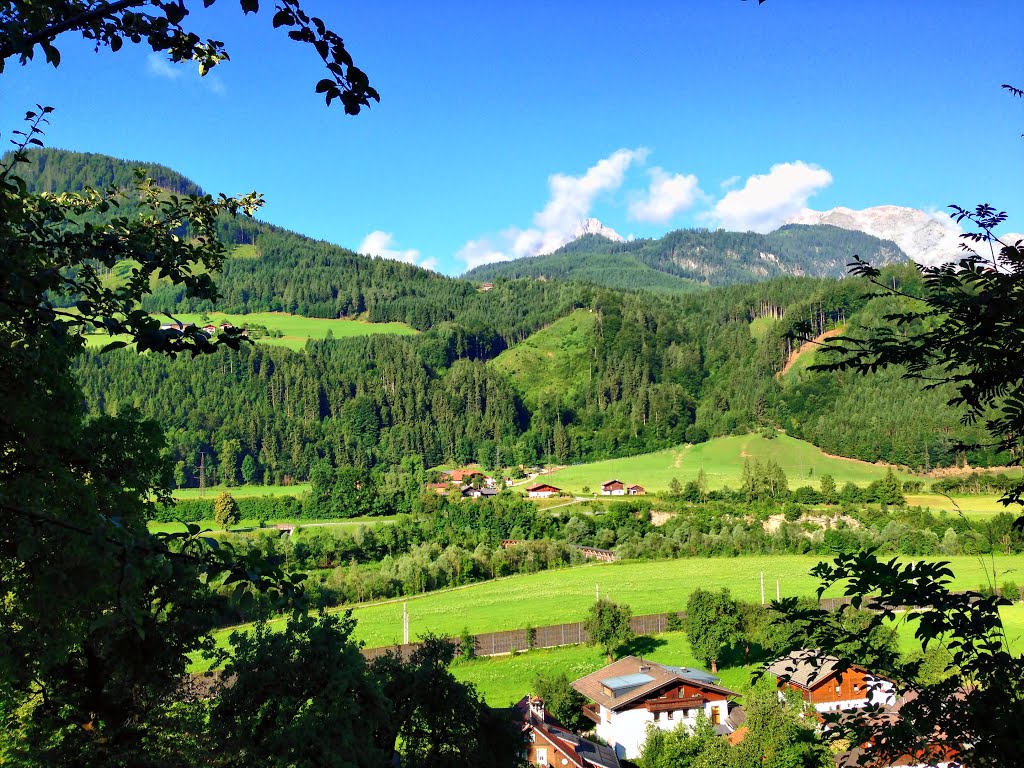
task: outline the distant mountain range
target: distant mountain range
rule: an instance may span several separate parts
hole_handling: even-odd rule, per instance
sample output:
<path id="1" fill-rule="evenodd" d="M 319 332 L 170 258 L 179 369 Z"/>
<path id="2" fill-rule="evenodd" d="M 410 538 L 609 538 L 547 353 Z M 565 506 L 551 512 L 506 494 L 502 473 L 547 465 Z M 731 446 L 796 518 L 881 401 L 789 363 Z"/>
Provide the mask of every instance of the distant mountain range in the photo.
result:
<path id="1" fill-rule="evenodd" d="M 933 265 L 955 260 L 960 255 L 961 229 L 951 218 L 905 207 L 886 205 L 857 210 L 841 207 L 822 212 L 807 210 L 789 219 L 789 223 L 807 225 L 828 225 L 862 232 L 894 242 L 913 260 L 924 265 Z"/>
<path id="2" fill-rule="evenodd" d="M 846 265 L 855 253 L 879 266 L 906 261 L 908 256 L 895 242 L 848 228 L 822 223 L 818 224 L 790 224 L 768 234 L 730 232 L 722 230 L 691 229 L 674 231 L 658 239 L 618 241 L 596 234 L 586 234 L 550 254 L 480 266 L 464 274 L 469 279 L 487 281 L 503 278 L 577 279 L 623 289 L 651 289 L 671 292 L 696 290 L 700 287 L 759 281 L 781 276 L 842 277 L 846 272 Z M 586 228 L 591 232 L 604 228 L 599 223 Z"/>

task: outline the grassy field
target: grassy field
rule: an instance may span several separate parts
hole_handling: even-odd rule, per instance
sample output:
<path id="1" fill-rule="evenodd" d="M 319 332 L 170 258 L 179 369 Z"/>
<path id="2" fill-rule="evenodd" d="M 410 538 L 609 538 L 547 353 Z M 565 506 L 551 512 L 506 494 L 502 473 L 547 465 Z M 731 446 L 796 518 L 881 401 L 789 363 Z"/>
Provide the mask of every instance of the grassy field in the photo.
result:
<path id="1" fill-rule="evenodd" d="M 281 331 L 281 337 L 266 337 L 258 339 L 258 343 L 287 347 L 294 350 L 302 349 L 308 339 L 323 339 L 329 332 L 336 338 L 341 338 L 379 334 L 415 335 L 416 331 L 405 323 L 373 323 L 344 319 L 309 318 L 285 313 L 263 312 L 235 315 L 214 312 L 208 314 L 208 322 L 217 325 L 226 322 L 239 326 L 250 325 L 261 325 L 272 331 Z M 101 333 L 87 336 L 87 346 L 101 347 L 120 337 L 111 337 Z M 202 314 L 180 313 L 174 317 L 185 323 L 205 324 Z"/>
<path id="2" fill-rule="evenodd" d="M 393 516 L 382 516 L 378 517 L 369 517 L 351 518 L 342 520 L 332 519 L 317 520 L 311 519 L 273 519 L 265 521 L 267 525 L 284 524 L 299 526 L 309 526 L 313 525 L 336 528 L 350 528 L 367 527 L 394 523 L 397 518 Z M 173 522 L 160 522 L 152 521 L 148 523 L 148 528 L 151 533 L 174 533 L 186 531 L 185 523 Z M 238 525 L 230 527 L 232 531 L 253 529 L 259 527 L 259 520 L 243 518 Z M 220 527 L 213 519 L 196 521 L 202 530 L 220 531 Z"/>
<path id="3" fill-rule="evenodd" d="M 1022 514 L 1020 505 L 1005 506 L 999 503 L 999 494 L 984 494 L 964 496 L 947 496 L 936 494 L 916 494 L 906 496 L 908 504 L 927 507 L 934 511 L 962 512 L 969 518 L 987 518 L 1006 511 L 1016 515 Z"/>
<path id="4" fill-rule="evenodd" d="M 774 598 L 777 579 L 783 596 L 812 595 L 819 583 L 808 574 L 811 567 L 825 558 L 817 556 L 775 555 L 728 558 L 699 558 L 649 562 L 635 561 L 588 565 L 490 581 L 461 588 L 409 597 L 410 633 L 413 638 L 429 632 L 450 636 L 457 635 L 465 628 L 474 633 L 520 628 L 528 624 L 538 626 L 583 620 L 599 585 L 601 595 L 629 605 L 636 615 L 683 609 L 690 593 L 698 587 L 711 588 L 728 587 L 737 599 L 760 600 L 759 575 L 764 571 L 766 598 Z M 355 607 L 353 613 L 358 622 L 354 635 L 369 647 L 393 644 L 402 640 L 402 599 L 374 605 Z M 976 557 L 946 557 L 953 565 L 957 589 L 977 588 L 985 582 L 983 566 Z M 1002 556 L 996 559 L 997 581 L 1019 580 L 1024 572 L 1024 555 Z"/>
<path id="5" fill-rule="evenodd" d="M 594 337 L 595 315 L 589 310 L 579 309 L 532 335 L 522 342 L 503 352 L 489 364 L 509 375 L 527 403 L 533 405 L 543 395 L 572 393 L 586 386 L 590 370 L 589 355 Z"/>
<path id="6" fill-rule="evenodd" d="M 532 691 L 533 682 L 537 676 L 564 673 L 573 681 L 604 666 L 607 660 L 598 649 L 585 646 L 569 646 L 560 648 L 534 650 L 514 656 L 505 656 L 458 661 L 452 667 L 453 674 L 460 680 L 472 683 L 491 706 L 506 706 Z M 642 656 L 657 662 L 675 666 L 704 667 L 692 655 L 684 633 L 674 632 L 643 639 Z M 1024 647 L 1024 604 L 1004 608 L 1002 614 L 1008 640 L 1012 650 L 1019 653 Z M 720 669 L 722 685 L 741 693 L 751 683 L 751 675 L 759 665 L 749 665 Z M 908 652 L 921 647 L 912 635 L 917 624 L 900 622 L 897 627 L 901 651 Z"/>
<path id="7" fill-rule="evenodd" d="M 573 681 L 606 665 L 606 657 L 598 648 L 584 646 L 570 646 L 559 648 L 534 650 L 514 656 L 505 656 L 456 661 L 451 670 L 457 679 L 474 684 L 489 705 L 496 707 L 507 706 L 532 691 L 533 683 L 537 676 L 564 673 Z M 632 653 L 664 664 L 676 666 L 703 667 L 692 655 L 684 633 L 673 632 L 645 638 Z M 755 666 L 735 667 L 719 670 L 723 685 L 734 690 L 741 689 L 749 683 L 750 675 Z"/>
<path id="8" fill-rule="evenodd" d="M 287 486 L 269 485 L 245 485 L 228 487 L 220 485 L 214 486 L 208 486 L 205 490 L 205 496 L 201 495 L 199 488 L 186 488 L 174 490 L 172 494 L 175 499 L 191 500 L 202 498 L 213 500 L 220 493 L 226 491 L 237 499 L 242 498 L 268 496 L 300 496 L 308 492 L 311 486 L 307 483 L 299 483 Z"/>
<path id="9" fill-rule="evenodd" d="M 776 438 L 769 440 L 758 434 L 722 437 L 698 444 L 681 446 L 652 453 L 573 466 L 544 476 L 543 480 L 572 493 L 581 493 L 584 485 L 599 493 L 601 483 L 616 477 L 628 484 L 637 483 L 645 486 L 649 493 L 664 493 L 674 477 L 682 483 L 695 479 L 703 467 L 710 488 L 740 487 L 745 458 L 776 461 L 784 468 L 791 488 L 807 485 L 818 486 L 821 475 L 831 474 L 839 487 L 848 482 L 865 485 L 884 476 L 887 468 L 856 460 L 827 456 L 812 444 L 780 433 Z"/>

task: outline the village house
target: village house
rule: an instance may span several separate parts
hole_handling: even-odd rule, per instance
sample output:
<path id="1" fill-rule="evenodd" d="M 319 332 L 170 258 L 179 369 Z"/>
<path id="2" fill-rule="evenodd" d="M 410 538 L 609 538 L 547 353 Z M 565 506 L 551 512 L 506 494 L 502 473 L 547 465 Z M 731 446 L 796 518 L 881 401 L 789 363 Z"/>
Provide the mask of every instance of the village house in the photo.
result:
<path id="1" fill-rule="evenodd" d="M 551 485 L 542 483 L 530 485 L 526 488 L 527 496 L 530 498 L 548 498 L 561 492 L 561 489 Z"/>
<path id="2" fill-rule="evenodd" d="M 892 706 L 897 701 L 894 683 L 857 665 L 851 665 L 843 672 L 839 673 L 840 659 L 807 649 L 794 652 L 775 661 L 767 667 L 767 671 L 776 676 L 780 700 L 788 689 L 797 691 L 806 702 L 814 706 L 816 711 L 825 712 L 863 708 L 869 704 Z"/>
<path id="3" fill-rule="evenodd" d="M 463 497 L 468 498 L 472 498 L 491 497 L 496 496 L 499 492 L 495 487 L 486 487 L 478 488 L 468 485 L 463 485 L 460 489 Z"/>
<path id="4" fill-rule="evenodd" d="M 627 491 L 628 495 L 645 495 L 646 491 L 644 487 L 637 484 L 632 485 L 628 486 Z"/>
<path id="5" fill-rule="evenodd" d="M 625 486 L 623 482 L 616 479 L 612 479 L 602 484 L 601 489 L 602 495 L 626 495 Z"/>
<path id="6" fill-rule="evenodd" d="M 526 762 L 539 768 L 550 766 L 557 768 L 569 767 L 578 768 L 620 768 L 618 757 L 612 748 L 585 739 L 567 730 L 547 712 L 542 699 L 527 695 L 514 706 L 515 715 L 522 720 L 526 746 Z"/>
<path id="7" fill-rule="evenodd" d="M 217 330 L 216 326 L 212 324 L 204 325 L 202 329 L 209 337 L 215 334 Z"/>
<path id="8" fill-rule="evenodd" d="M 728 719 L 730 701 L 736 698 L 736 693 L 719 685 L 719 679 L 700 669 L 664 665 L 632 656 L 628 656 L 573 682 L 572 687 L 593 702 L 584 707 L 584 714 L 595 723 L 595 733 L 614 748 L 618 757 L 633 760 L 639 756 L 650 726 L 670 731 L 682 723 L 694 729 L 699 714 L 703 713 L 722 736 L 734 730 Z"/>
<path id="9" fill-rule="evenodd" d="M 463 485 L 471 482 L 474 477 L 478 476 L 482 477 L 484 473 L 471 469 L 459 469 L 444 473 L 450 483 L 455 484 Z"/>

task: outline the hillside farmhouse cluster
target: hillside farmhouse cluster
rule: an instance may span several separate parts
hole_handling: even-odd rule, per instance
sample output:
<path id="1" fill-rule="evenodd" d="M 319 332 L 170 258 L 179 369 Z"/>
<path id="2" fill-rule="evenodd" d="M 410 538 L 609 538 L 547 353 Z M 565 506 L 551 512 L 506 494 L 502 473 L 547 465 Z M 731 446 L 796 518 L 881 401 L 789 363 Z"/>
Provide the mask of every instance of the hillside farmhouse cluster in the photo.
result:
<path id="1" fill-rule="evenodd" d="M 601 494 L 613 496 L 634 495 L 645 495 L 646 491 L 644 487 L 638 484 L 628 485 L 617 479 L 612 479 L 602 483 Z"/>
<path id="2" fill-rule="evenodd" d="M 207 324 L 200 328 L 208 337 L 212 337 L 220 333 L 233 329 L 235 327 L 230 323 L 225 322 L 219 325 Z M 184 333 L 187 328 L 195 327 L 194 323 L 186 323 L 179 321 L 175 321 L 170 323 L 162 323 L 160 327 L 161 331 L 175 331 L 178 333 Z M 241 331 L 241 336 L 248 336 L 247 330 L 243 328 Z"/>
<path id="3" fill-rule="evenodd" d="M 577 768 L 619 768 L 623 762 L 639 758 L 651 728 L 673 730 L 681 725 L 694 730 L 700 717 L 707 718 L 719 735 L 736 745 L 747 733 L 744 708 L 737 702 L 738 694 L 720 684 L 720 679 L 704 670 L 663 664 L 634 656 L 627 656 L 573 682 L 571 686 L 588 700 L 582 712 L 594 725 L 588 738 L 571 732 L 546 711 L 543 700 L 528 694 L 512 710 L 527 736 L 526 760 L 535 767 L 570 766 Z M 844 667 L 839 660 L 816 651 L 802 650 L 776 660 L 766 669 L 776 677 L 779 700 L 794 691 L 806 703 L 808 716 L 875 706 L 898 717 L 900 702 L 893 682 L 856 665 Z M 899 765 L 917 766 L 920 762 L 909 757 Z"/>
<path id="4" fill-rule="evenodd" d="M 441 473 L 437 482 L 430 484 L 426 487 L 440 495 L 447 495 L 455 486 L 464 498 L 484 498 L 494 496 L 499 493 L 501 485 L 511 485 L 511 481 L 506 479 L 502 482 L 473 469 L 458 469 Z"/>

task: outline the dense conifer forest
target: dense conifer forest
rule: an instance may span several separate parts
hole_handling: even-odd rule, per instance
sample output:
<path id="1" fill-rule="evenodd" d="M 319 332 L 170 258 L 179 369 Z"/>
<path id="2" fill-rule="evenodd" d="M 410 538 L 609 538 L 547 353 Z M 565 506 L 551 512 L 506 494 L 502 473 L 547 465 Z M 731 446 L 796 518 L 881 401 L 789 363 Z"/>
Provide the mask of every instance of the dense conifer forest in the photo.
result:
<path id="1" fill-rule="evenodd" d="M 130 350 L 85 353 L 76 364 L 79 379 L 94 413 L 119 413 L 131 408 L 163 425 L 179 484 L 195 484 L 200 452 L 222 480 L 280 482 L 308 479 L 319 464 L 387 475 L 410 463 L 423 467 L 479 461 L 486 466 L 578 462 L 625 455 L 762 428 L 782 428 L 833 453 L 871 461 L 884 460 L 919 469 L 949 465 L 966 458 L 953 451 L 955 441 L 981 438 L 939 405 L 948 397 L 941 389 L 924 393 L 892 372 L 865 377 L 807 372 L 805 365 L 781 375 L 794 348 L 793 332 L 816 334 L 848 325 L 869 327 L 891 308 L 892 299 L 873 298 L 863 280 L 789 277 L 681 293 L 614 289 L 581 280 L 499 279 L 491 290 L 394 261 L 368 257 L 265 224 L 225 218 L 218 226 L 224 242 L 252 246 L 244 257 L 230 258 L 215 279 L 222 297 L 214 306 L 159 284 L 145 306 L 152 311 L 280 311 L 309 316 L 405 322 L 422 332 L 414 337 L 379 336 L 311 341 L 299 353 L 255 344 L 192 360 L 137 354 Z M 593 314 L 585 334 L 572 340 L 573 387 L 530 390 L 522 370 L 493 362 L 499 355 L 576 310 Z M 38 151 L 29 181 L 41 190 L 68 189 L 87 183 L 129 183 L 131 164 L 96 155 Z M 767 247 L 761 234 L 674 232 L 659 240 L 616 245 L 613 252 L 644 261 L 661 246 L 697 258 L 716 242 L 739 254 Z M 821 264 L 842 261 L 868 237 L 829 228 L 786 228 L 770 236 L 777 252 L 821 253 Z M 199 187 L 169 169 L 149 166 L 172 193 L 195 193 Z M 915 269 L 895 264 L 886 275 L 910 294 L 923 290 Z M 1000 458 L 979 450 L 965 457 L 975 464 L 995 463 Z M 876 256 L 894 255 L 888 245 L 875 240 Z M 563 251 L 594 247 L 592 236 Z"/>

